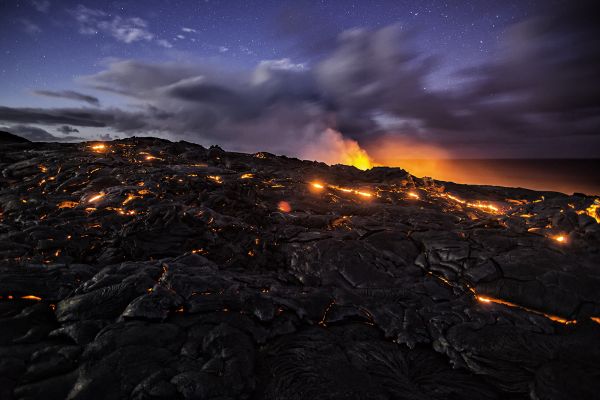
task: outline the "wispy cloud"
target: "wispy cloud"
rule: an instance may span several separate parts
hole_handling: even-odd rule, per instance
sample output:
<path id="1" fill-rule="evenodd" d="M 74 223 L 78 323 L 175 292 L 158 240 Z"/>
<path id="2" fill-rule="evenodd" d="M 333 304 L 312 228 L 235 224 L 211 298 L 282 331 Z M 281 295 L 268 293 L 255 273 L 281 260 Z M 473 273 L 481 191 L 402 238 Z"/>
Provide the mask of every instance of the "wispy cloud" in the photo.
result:
<path id="1" fill-rule="evenodd" d="M 119 41 L 128 44 L 143 41 L 149 42 L 154 41 L 157 45 L 168 48 L 173 46 L 169 42 L 163 39 L 158 39 L 150 30 L 147 21 L 138 17 L 130 17 L 126 18 L 118 15 L 113 15 L 101 10 L 89 8 L 80 4 L 75 9 L 70 11 L 71 15 L 75 18 L 79 26 L 79 33 L 87 35 L 93 35 L 101 33 L 109 35 Z"/>
<path id="2" fill-rule="evenodd" d="M 34 94 L 42 96 L 61 98 L 79 101 L 82 101 L 95 106 L 99 106 L 100 104 L 99 99 L 93 96 L 84 94 L 77 92 L 68 90 L 62 91 L 35 90 Z"/>
<path id="3" fill-rule="evenodd" d="M 34 8 L 38 11 L 43 13 L 47 13 L 49 10 L 51 5 L 50 1 L 46 0 L 32 0 L 31 2 Z"/>
<path id="4" fill-rule="evenodd" d="M 57 128 L 55 129 L 59 132 L 65 135 L 69 135 L 73 133 L 79 133 L 79 130 L 75 128 L 71 127 L 67 125 L 64 125 Z"/>
<path id="5" fill-rule="evenodd" d="M 186 27 L 182 27 L 181 29 L 183 32 L 190 33 L 195 33 L 198 31 L 195 29 Z"/>
<path id="6" fill-rule="evenodd" d="M 36 24 L 27 19 L 20 19 L 19 21 L 24 32 L 25 32 L 30 35 L 34 35 L 38 34 L 42 32 L 42 29 Z"/>
<path id="7" fill-rule="evenodd" d="M 158 39 L 156 42 L 158 45 L 167 48 L 172 48 L 173 46 L 168 40 L 162 39 Z"/>

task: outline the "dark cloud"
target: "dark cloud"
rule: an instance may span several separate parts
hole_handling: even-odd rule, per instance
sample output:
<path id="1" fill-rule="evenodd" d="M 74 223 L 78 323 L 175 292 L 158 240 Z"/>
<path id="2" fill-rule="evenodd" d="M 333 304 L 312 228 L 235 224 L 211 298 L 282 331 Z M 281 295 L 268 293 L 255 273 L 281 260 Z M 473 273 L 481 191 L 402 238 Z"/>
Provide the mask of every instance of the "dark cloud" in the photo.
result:
<path id="1" fill-rule="evenodd" d="M 98 136 L 99 140 L 104 141 L 111 141 L 116 139 L 117 138 L 109 134 L 103 134 Z"/>
<path id="2" fill-rule="evenodd" d="M 591 3 L 574 2 L 571 6 L 562 8 L 553 14 L 532 19 L 513 26 L 507 31 L 501 52 L 497 61 L 462 72 L 473 80 L 462 99 L 465 104 L 495 125 L 505 127 L 508 134 L 524 134 L 533 135 L 541 133 L 545 136 L 564 135 L 598 135 L 600 103 L 600 81 L 597 74 L 600 69 L 600 18 Z"/>
<path id="3" fill-rule="evenodd" d="M 50 97 L 61 98 L 85 102 L 91 105 L 98 106 L 100 105 L 99 99 L 96 97 L 69 90 L 63 91 L 53 91 L 41 90 L 37 90 L 33 92 L 38 95 Z"/>
<path id="4" fill-rule="evenodd" d="M 86 85 L 132 98 L 140 107 L 135 111 L 91 109 L 19 109 L 0 107 L 0 119 L 17 123 L 108 127 L 125 134 L 164 134 L 205 143 L 219 143 L 233 150 L 265 150 L 303 156 L 303 149 L 322 142 L 324 132 L 329 128 L 339 130 L 347 137 L 368 145 L 381 137 L 410 138 L 446 149 L 456 156 L 600 156 L 600 80 L 596 79 L 600 66 L 599 22 L 595 13 L 579 3 L 574 7 L 534 18 L 507 28 L 501 52 L 491 62 L 460 73 L 466 82 L 461 88 L 443 92 L 424 90 L 428 76 L 439 67 L 436 58 L 425 57 L 413 48 L 413 32 L 405 32 L 400 26 L 390 26 L 374 31 L 355 29 L 339 35 L 334 43 L 321 44 L 314 54 L 327 51 L 309 65 L 285 59 L 264 61 L 252 70 L 232 70 L 213 65 L 147 64 L 131 60 L 115 62 L 104 71 L 83 80 Z"/>
<path id="5" fill-rule="evenodd" d="M 123 132 L 136 133 L 143 131 L 145 129 L 151 129 L 153 128 L 144 121 L 148 118 L 153 118 L 159 121 L 162 113 L 150 108 L 144 112 L 129 112 L 114 108 L 110 109 L 82 108 L 55 108 L 51 109 L 39 108 L 13 108 L 0 106 L 0 121 L 28 124 L 59 125 L 71 125 L 83 127 L 110 127 Z"/>
<path id="6" fill-rule="evenodd" d="M 57 128 L 55 129 L 59 132 L 63 134 L 68 135 L 74 133 L 79 133 L 79 130 L 75 128 L 73 128 L 67 125 L 64 125 Z"/>
<path id="7" fill-rule="evenodd" d="M 79 141 L 83 138 L 70 136 L 66 138 L 53 135 L 45 130 L 41 128 L 33 126 L 21 125 L 15 125 L 8 127 L 3 127 L 2 129 L 18 135 L 32 141 L 43 142 L 71 141 Z"/>

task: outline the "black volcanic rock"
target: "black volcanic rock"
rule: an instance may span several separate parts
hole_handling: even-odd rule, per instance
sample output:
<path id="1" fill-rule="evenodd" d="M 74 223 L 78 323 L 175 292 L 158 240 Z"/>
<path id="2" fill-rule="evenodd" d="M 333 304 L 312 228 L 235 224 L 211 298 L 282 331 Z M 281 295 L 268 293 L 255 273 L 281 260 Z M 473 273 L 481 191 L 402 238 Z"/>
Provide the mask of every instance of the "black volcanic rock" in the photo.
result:
<path id="1" fill-rule="evenodd" d="M 490 186 L 470 186 L 417 178 L 399 168 L 374 168 L 368 171 L 260 153 L 250 155 L 150 138 L 135 138 L 105 143 L 0 145 L 0 399 L 50 398 L 225 399 L 592 399 L 599 391 L 600 335 L 600 200 L 593 197 Z"/>
<path id="2" fill-rule="evenodd" d="M 5 131 L 0 131 L 0 145 L 4 144 L 17 143 L 26 143 L 30 142 L 28 139 L 15 135 Z"/>

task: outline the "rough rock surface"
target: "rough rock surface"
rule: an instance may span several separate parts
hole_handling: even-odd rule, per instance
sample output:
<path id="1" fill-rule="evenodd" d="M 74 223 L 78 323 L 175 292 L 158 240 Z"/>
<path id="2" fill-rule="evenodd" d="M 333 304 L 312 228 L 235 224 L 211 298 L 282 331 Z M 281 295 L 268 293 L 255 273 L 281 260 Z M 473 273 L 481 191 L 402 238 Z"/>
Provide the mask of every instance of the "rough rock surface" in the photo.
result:
<path id="1" fill-rule="evenodd" d="M 121 399 L 593 399 L 600 393 L 600 204 L 595 197 L 486 186 L 465 186 L 414 177 L 398 168 L 375 168 L 367 171 L 258 153 L 250 155 L 149 138 L 135 138 L 115 142 L 70 144 L 26 143 L 0 146 L 0 399 Z"/>

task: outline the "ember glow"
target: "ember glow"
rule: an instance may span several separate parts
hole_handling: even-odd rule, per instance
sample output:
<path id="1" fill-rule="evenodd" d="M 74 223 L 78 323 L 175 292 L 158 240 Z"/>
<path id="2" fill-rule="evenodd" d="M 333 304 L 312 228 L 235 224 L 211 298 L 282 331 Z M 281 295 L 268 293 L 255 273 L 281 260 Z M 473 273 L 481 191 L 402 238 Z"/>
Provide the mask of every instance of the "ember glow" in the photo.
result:
<path id="1" fill-rule="evenodd" d="M 74 201 L 63 201 L 58 204 L 58 208 L 61 209 L 68 208 L 72 208 L 76 207 L 79 203 Z"/>
<path id="2" fill-rule="evenodd" d="M 499 213 L 501 210 L 495 205 L 488 202 L 478 201 L 473 202 L 464 200 L 457 197 L 448 193 L 443 193 L 439 196 L 445 197 L 457 203 L 467 207 L 480 209 L 480 210 L 491 213 Z"/>
<path id="3" fill-rule="evenodd" d="M 129 194 L 126 199 L 122 202 L 122 205 L 125 205 L 131 201 L 137 198 L 139 198 L 139 196 L 134 196 L 136 195 Z"/>
<path id="4" fill-rule="evenodd" d="M 596 198 L 592 204 L 584 210 L 577 211 L 578 214 L 585 214 L 593 218 L 598 223 L 600 223 L 600 199 Z"/>
<path id="5" fill-rule="evenodd" d="M 32 295 L 28 295 L 26 296 L 22 296 L 21 299 L 32 300 L 39 301 L 43 300 L 40 297 Z"/>
<path id="6" fill-rule="evenodd" d="M 334 185 L 327 184 L 323 184 L 315 182 L 310 183 L 310 187 L 320 191 L 326 188 L 336 191 L 344 193 L 348 193 L 355 194 L 362 197 L 369 198 L 373 197 L 373 194 L 367 191 L 356 189 Z"/>
<path id="7" fill-rule="evenodd" d="M 100 193 L 88 199 L 88 202 L 94 202 L 104 197 L 105 195 L 104 193 Z"/>
<path id="8" fill-rule="evenodd" d="M 287 202 L 285 201 L 280 201 L 278 204 L 278 210 L 285 213 L 288 213 L 292 211 L 291 205 Z"/>
<path id="9" fill-rule="evenodd" d="M 106 144 L 102 143 L 98 143 L 91 146 L 90 145 L 91 150 L 95 151 L 96 152 L 101 153 L 107 150 L 107 148 Z"/>
<path id="10" fill-rule="evenodd" d="M 557 236 L 553 236 L 552 239 L 560 243 L 566 243 L 567 241 L 567 237 L 564 235 L 555 235 Z"/>
<path id="11" fill-rule="evenodd" d="M 504 305 L 510 307 L 522 309 L 522 310 L 543 316 L 553 321 L 563 324 L 567 325 L 577 323 L 577 320 L 568 319 L 558 316 L 531 309 L 508 301 L 491 297 L 479 295 L 474 296 L 479 302 L 486 303 L 492 303 Z"/>

